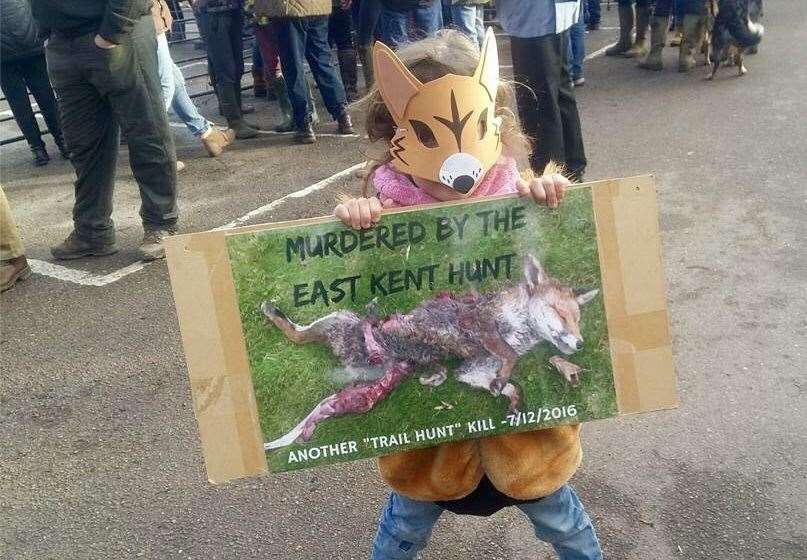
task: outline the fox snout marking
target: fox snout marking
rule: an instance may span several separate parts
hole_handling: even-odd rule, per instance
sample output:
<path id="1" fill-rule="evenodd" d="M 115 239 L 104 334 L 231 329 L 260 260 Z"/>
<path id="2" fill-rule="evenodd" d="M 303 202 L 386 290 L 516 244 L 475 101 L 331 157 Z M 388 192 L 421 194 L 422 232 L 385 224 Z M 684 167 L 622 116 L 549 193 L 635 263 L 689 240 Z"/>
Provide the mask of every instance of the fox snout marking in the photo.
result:
<path id="1" fill-rule="evenodd" d="M 452 155 L 445 160 L 441 167 L 439 176 L 442 183 L 462 194 L 467 194 L 477 182 L 482 174 L 483 169 L 480 161 L 472 155 L 461 152 Z"/>

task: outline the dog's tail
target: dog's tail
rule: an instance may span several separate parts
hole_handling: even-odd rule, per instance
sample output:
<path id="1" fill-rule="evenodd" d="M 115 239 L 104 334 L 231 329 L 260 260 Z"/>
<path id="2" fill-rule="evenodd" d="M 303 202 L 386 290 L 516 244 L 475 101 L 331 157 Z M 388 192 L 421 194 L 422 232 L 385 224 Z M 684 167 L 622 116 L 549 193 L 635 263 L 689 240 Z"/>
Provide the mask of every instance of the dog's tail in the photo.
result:
<path id="1" fill-rule="evenodd" d="M 725 21 L 730 33 L 734 39 L 741 47 L 748 48 L 759 44 L 763 38 L 764 32 L 764 27 L 761 23 L 754 22 L 749 19 L 747 10 L 737 10 L 736 12 L 726 15 Z M 721 10 L 725 8 L 721 4 Z"/>

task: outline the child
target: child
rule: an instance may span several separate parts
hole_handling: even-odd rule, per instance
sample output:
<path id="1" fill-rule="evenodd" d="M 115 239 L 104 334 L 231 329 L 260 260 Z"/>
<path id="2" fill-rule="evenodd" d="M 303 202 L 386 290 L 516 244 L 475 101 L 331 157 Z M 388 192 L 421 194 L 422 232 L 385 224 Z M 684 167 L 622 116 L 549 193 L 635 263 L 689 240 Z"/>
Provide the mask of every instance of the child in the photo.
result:
<path id="1" fill-rule="evenodd" d="M 345 200 L 335 208 L 334 214 L 356 230 L 374 226 L 385 208 L 517 192 L 554 208 L 562 199 L 569 181 L 557 173 L 526 181 L 520 177 L 515 160 L 525 158 L 529 146 L 506 102 L 513 97 L 508 86 L 499 83 L 495 37 L 489 29 L 481 51 L 459 32 L 449 30 L 401 48 L 396 54 L 378 42 L 373 53 L 377 89 L 371 92 L 366 128 L 370 139 L 384 147 L 384 155 L 373 162 L 364 187 L 364 197 Z M 372 560 L 413 559 L 424 546 L 443 510 L 487 516 L 508 505 L 516 505 L 529 517 L 539 538 L 552 544 L 562 560 L 603 558 L 591 521 L 571 487 L 566 484 L 580 463 L 579 425 L 456 442 L 379 458 L 380 473 L 393 489 L 383 513 L 373 547 Z M 368 196 L 370 183 L 375 188 L 375 196 Z"/>

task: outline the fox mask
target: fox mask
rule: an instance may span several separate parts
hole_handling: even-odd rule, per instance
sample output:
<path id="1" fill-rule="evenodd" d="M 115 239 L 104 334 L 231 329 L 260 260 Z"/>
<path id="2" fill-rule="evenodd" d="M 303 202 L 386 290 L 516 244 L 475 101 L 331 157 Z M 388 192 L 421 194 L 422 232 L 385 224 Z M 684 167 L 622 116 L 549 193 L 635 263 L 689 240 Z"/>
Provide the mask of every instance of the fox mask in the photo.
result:
<path id="1" fill-rule="evenodd" d="M 420 82 L 406 67 L 390 48 L 379 42 L 375 43 L 373 57 L 375 76 L 379 91 L 396 125 L 396 132 L 391 142 L 392 165 L 400 172 L 444 184 L 465 196 L 470 196 L 479 184 L 487 171 L 497 162 L 502 150 L 500 134 L 501 118 L 496 116 L 496 98 L 499 82 L 499 66 L 495 35 L 489 27 L 482 46 L 479 63 L 472 77 L 449 74 L 424 84 Z"/>

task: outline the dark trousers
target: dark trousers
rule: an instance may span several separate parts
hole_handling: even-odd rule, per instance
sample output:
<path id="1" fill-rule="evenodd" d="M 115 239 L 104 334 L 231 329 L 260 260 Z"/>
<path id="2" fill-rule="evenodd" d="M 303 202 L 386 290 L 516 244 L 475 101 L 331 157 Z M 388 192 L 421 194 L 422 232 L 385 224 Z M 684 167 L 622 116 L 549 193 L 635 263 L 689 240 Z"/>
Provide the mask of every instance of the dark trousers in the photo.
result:
<path id="1" fill-rule="evenodd" d="M 145 229 L 164 229 L 174 227 L 177 221 L 176 188 L 176 159 L 174 145 L 169 130 L 158 74 L 155 28 L 151 16 L 147 15 L 138 20 L 129 34 L 123 35 L 119 45 L 111 49 L 101 49 L 94 44 L 94 32 L 71 39 L 55 34 L 51 36 L 46 51 L 49 74 L 58 98 L 64 135 L 71 153 L 71 161 L 76 171 L 74 217 L 76 233 L 81 239 L 109 241 L 115 237 L 111 215 L 115 173 L 121 129 L 126 136 L 132 170 L 139 187 L 142 202 L 140 212 Z"/>
<path id="2" fill-rule="evenodd" d="M 353 25 L 351 9 L 344 10 L 340 4 L 335 4 L 329 19 L 328 30 L 329 38 L 329 42 L 339 50 L 350 50 L 354 48 L 353 33 Z"/>
<path id="3" fill-rule="evenodd" d="M 243 13 L 239 10 L 233 10 L 217 12 L 208 12 L 204 10 L 200 10 L 197 15 L 197 21 L 206 44 L 209 67 L 213 74 L 211 78 L 215 84 L 236 84 L 240 91 L 240 84 L 244 69 L 243 42 L 242 36 L 243 20 Z"/>
<path id="4" fill-rule="evenodd" d="M 32 93 L 44 118 L 49 130 L 57 142 L 61 142 L 61 129 L 55 97 L 48 78 L 46 62 L 44 54 L 38 55 L 10 62 L 3 62 L 0 68 L 0 86 L 7 99 L 10 108 L 19 127 L 28 143 L 32 148 L 44 146 L 39 127 L 34 115 L 28 93 L 28 89 Z"/>
<path id="5" fill-rule="evenodd" d="M 638 7 L 645 7 L 655 4 L 654 16 L 659 17 L 666 17 L 673 13 L 673 3 L 681 10 L 683 14 L 704 15 L 708 14 L 706 0 L 654 0 L 625 0 L 618 0 L 618 6 L 629 6 L 635 3 Z"/>
<path id="6" fill-rule="evenodd" d="M 581 127 L 575 97 L 567 67 L 569 31 L 563 33 L 535 38 L 511 38 L 514 79 L 517 84 L 517 101 L 522 125 L 525 131 L 535 142 L 531 158 L 532 167 L 539 175 L 550 161 L 565 165 L 572 179 L 582 179 L 586 163 Z"/>
<path id="7" fill-rule="evenodd" d="M 586 21 L 587 24 L 599 24 L 601 21 L 601 7 L 600 0 L 585 0 L 587 9 L 588 17 Z"/>
<path id="8" fill-rule="evenodd" d="M 327 109 L 333 118 L 337 119 L 346 112 L 346 96 L 344 87 L 333 64 L 328 39 L 328 16 L 311 16 L 300 18 L 285 18 L 277 20 L 277 39 L 282 71 L 288 87 L 289 99 L 292 105 L 295 123 L 299 126 L 312 120 L 308 102 L 309 96 L 308 84 L 305 75 L 303 61 L 307 60 L 312 73 Z"/>
<path id="9" fill-rule="evenodd" d="M 370 47 L 374 42 L 378 23 L 382 10 L 382 5 L 380 0 L 361 0 L 358 12 L 358 28 L 357 32 L 359 47 Z"/>

